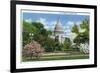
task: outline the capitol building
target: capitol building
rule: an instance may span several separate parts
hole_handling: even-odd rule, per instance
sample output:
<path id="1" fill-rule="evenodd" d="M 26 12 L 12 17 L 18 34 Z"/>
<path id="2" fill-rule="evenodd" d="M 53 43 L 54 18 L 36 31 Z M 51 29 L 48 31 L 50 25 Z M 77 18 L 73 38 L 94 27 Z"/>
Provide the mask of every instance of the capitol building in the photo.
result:
<path id="1" fill-rule="evenodd" d="M 60 23 L 60 22 L 59 18 L 56 23 L 54 29 L 52 37 L 51 35 L 50 37 L 60 42 L 61 43 L 63 43 L 65 39 L 67 36 L 64 35 L 64 31 L 63 28 Z"/>
<path id="2" fill-rule="evenodd" d="M 61 24 L 60 23 L 60 19 L 58 19 L 54 27 L 53 34 L 49 36 L 49 37 L 59 41 L 60 43 L 64 43 L 65 39 L 68 38 L 71 40 L 72 44 L 74 44 L 73 40 L 76 36 L 76 34 L 71 32 L 67 34 L 67 32 L 65 35 L 65 32 Z M 64 27 L 65 27 L 65 26 L 64 25 Z M 66 28 L 66 30 L 67 30 L 67 29 Z"/>
<path id="3" fill-rule="evenodd" d="M 56 23 L 54 29 L 52 37 L 51 35 L 50 37 L 60 42 L 60 43 L 64 43 L 64 42 L 66 38 L 70 38 L 70 39 L 72 43 L 73 46 L 75 43 L 74 44 L 73 40 L 77 35 L 74 33 L 70 33 L 70 35 L 66 35 L 65 37 L 63 28 L 60 23 L 60 22 L 59 18 Z M 80 43 L 80 47 L 79 45 L 80 51 L 83 51 L 85 53 L 89 53 L 89 44 L 85 43 L 86 44 Z"/>

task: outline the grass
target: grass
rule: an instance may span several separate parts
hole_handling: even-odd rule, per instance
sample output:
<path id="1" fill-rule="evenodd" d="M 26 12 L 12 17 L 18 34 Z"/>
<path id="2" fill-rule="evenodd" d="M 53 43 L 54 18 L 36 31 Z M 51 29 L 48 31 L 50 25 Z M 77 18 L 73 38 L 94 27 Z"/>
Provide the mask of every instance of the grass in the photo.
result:
<path id="1" fill-rule="evenodd" d="M 89 55 L 87 54 L 80 54 L 78 55 L 46 55 L 39 58 L 41 59 L 36 59 L 35 57 L 29 58 L 31 57 L 23 57 L 23 62 L 30 61 L 41 61 L 54 60 L 71 60 L 84 59 L 88 59 L 89 57 Z"/>

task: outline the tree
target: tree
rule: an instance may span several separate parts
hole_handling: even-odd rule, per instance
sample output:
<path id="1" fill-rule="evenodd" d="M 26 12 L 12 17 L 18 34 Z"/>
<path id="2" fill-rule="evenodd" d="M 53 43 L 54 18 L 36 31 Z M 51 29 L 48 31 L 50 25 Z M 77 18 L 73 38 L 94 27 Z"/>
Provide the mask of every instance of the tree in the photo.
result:
<path id="1" fill-rule="evenodd" d="M 47 53 L 48 52 L 54 52 L 55 48 L 55 40 L 51 38 L 47 38 L 45 41 L 43 46 L 45 47 Z"/>
<path id="2" fill-rule="evenodd" d="M 35 34 L 36 32 L 37 34 L 37 28 L 32 26 L 32 23 L 29 23 L 25 21 L 23 21 L 23 32 L 27 32 L 30 33 L 30 32 Z"/>
<path id="3" fill-rule="evenodd" d="M 44 28 L 43 24 L 39 22 L 32 22 L 33 27 L 37 28 L 37 30 L 36 30 L 39 35 L 41 32 L 41 30 L 45 29 Z"/>
<path id="4" fill-rule="evenodd" d="M 76 42 L 76 47 L 78 48 L 80 44 L 80 35 L 78 26 L 75 24 L 74 25 L 72 28 L 72 32 L 76 34 L 76 36 L 73 41 L 75 44 Z"/>
<path id="5" fill-rule="evenodd" d="M 23 36 L 22 35 L 23 39 L 23 46 L 30 42 L 30 38 L 29 33 L 31 33 L 36 34 L 37 32 L 37 28 L 32 26 L 32 23 L 29 23 L 25 21 L 23 21 L 23 28 L 22 32 Z"/>
<path id="6" fill-rule="evenodd" d="M 87 46 L 88 48 L 89 42 L 89 21 L 90 20 L 86 19 L 85 20 L 84 19 L 80 25 L 80 29 L 85 30 L 82 32 L 80 32 L 78 26 L 74 25 L 72 29 L 72 31 L 74 34 L 75 32 L 77 36 L 74 38 L 73 42 L 76 44 L 77 48 L 81 48 L 80 49 L 83 48 L 86 49 L 84 48 L 85 47 Z M 84 45 L 84 47 L 83 47 L 83 43 Z M 88 49 L 87 47 L 86 50 L 87 49 Z M 82 46 L 82 47 L 81 47 L 81 46 Z"/>
<path id="7" fill-rule="evenodd" d="M 64 44 L 63 45 L 64 49 L 62 50 L 66 51 L 71 49 L 71 43 L 72 45 L 70 38 L 65 38 Z"/>
<path id="8" fill-rule="evenodd" d="M 43 39 L 48 36 L 48 33 L 46 29 L 45 30 L 43 24 L 38 22 L 34 22 L 30 23 L 23 21 L 23 46 L 30 42 L 31 42 L 29 34 L 31 33 L 35 35 L 31 37 L 33 37 L 32 41 L 33 40 L 38 41 L 41 45 L 41 42 L 45 41 Z"/>
<path id="9" fill-rule="evenodd" d="M 39 29 L 40 29 L 44 28 L 43 24 L 39 22 L 32 22 L 32 25 Z"/>
<path id="10" fill-rule="evenodd" d="M 44 52 L 44 48 L 42 48 L 40 44 L 38 42 L 34 41 L 33 41 L 28 44 L 24 46 L 23 52 L 23 56 L 28 56 L 32 58 L 32 57 L 36 57 L 38 59 L 41 57 L 43 52 Z"/>
<path id="11" fill-rule="evenodd" d="M 72 29 L 72 32 L 76 34 L 77 35 L 74 40 L 74 44 L 75 42 L 77 45 L 78 47 L 80 43 L 83 43 L 88 42 L 89 44 L 89 20 L 85 19 L 85 21 L 84 19 L 80 25 L 80 28 L 86 30 L 84 32 L 80 32 L 78 26 L 75 24 Z"/>
<path id="12" fill-rule="evenodd" d="M 81 29 L 84 29 L 86 31 L 82 32 L 82 36 L 84 40 L 83 44 L 84 43 L 87 43 L 85 42 L 89 43 L 89 21 L 90 20 L 86 19 L 80 24 Z"/>
<path id="13" fill-rule="evenodd" d="M 78 36 L 79 32 L 79 29 L 77 25 L 75 23 L 74 26 L 73 26 L 71 31 L 74 33 L 76 33 Z"/>

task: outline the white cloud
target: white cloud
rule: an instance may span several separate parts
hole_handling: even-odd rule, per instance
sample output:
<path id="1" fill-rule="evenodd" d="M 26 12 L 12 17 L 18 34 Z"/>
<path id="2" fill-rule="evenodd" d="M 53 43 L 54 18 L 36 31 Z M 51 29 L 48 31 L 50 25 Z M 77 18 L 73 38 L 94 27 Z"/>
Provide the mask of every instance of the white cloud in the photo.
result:
<path id="1" fill-rule="evenodd" d="M 70 29 L 66 30 L 63 32 L 67 33 L 71 31 Z"/>
<path id="2" fill-rule="evenodd" d="M 49 29 L 49 27 L 48 26 L 44 26 L 45 29 Z"/>
<path id="3" fill-rule="evenodd" d="M 71 26 L 75 24 L 78 25 L 82 24 L 81 23 L 81 21 L 75 21 L 77 22 L 73 21 L 69 21 L 65 24 L 68 26 Z"/>
<path id="4" fill-rule="evenodd" d="M 63 30 L 64 28 L 64 34 L 67 35 L 71 35 L 71 39 L 73 35 L 70 34 L 72 34 L 71 30 L 74 24 L 78 25 L 78 27 L 81 23 L 81 21 L 73 22 L 75 21 L 69 21 L 64 25 Z M 82 31 L 82 30 L 81 29 L 81 31 Z"/>
<path id="5" fill-rule="evenodd" d="M 45 29 L 49 30 L 54 31 L 54 27 L 56 26 L 44 26 Z"/>
<path id="6" fill-rule="evenodd" d="M 54 30 L 55 24 L 58 22 L 56 21 L 50 21 L 52 22 L 46 20 L 48 19 L 45 18 L 40 18 L 35 22 L 41 22 L 44 26 L 45 29 L 50 30 Z"/>
<path id="7" fill-rule="evenodd" d="M 80 25 L 82 22 L 81 21 L 77 21 L 76 24 L 76 25 Z"/>
<path id="8" fill-rule="evenodd" d="M 73 21 L 69 21 L 64 25 L 63 29 L 64 27 L 64 34 L 66 35 L 70 35 L 72 26 L 74 25 L 74 22 Z"/>
<path id="9" fill-rule="evenodd" d="M 29 23 L 33 22 L 31 21 L 33 20 L 29 18 L 29 19 L 24 20 Z"/>
<path id="10" fill-rule="evenodd" d="M 48 22 L 48 24 L 50 27 L 54 27 L 57 23 L 56 19 L 55 21 Z M 60 25 L 63 27 L 60 21 L 59 24 Z"/>
<path id="11" fill-rule="evenodd" d="M 72 26 L 76 23 L 72 21 L 68 21 L 65 25 L 64 29 L 68 30 L 69 28 L 71 31 Z"/>
<path id="12" fill-rule="evenodd" d="M 64 31 L 65 30 L 67 30 L 71 29 L 71 26 L 63 26 Z"/>
<path id="13" fill-rule="evenodd" d="M 51 26 L 56 26 L 54 25 L 58 22 L 56 21 L 52 21 L 48 24 Z"/>
<path id="14" fill-rule="evenodd" d="M 48 22 L 46 18 L 40 18 L 35 22 L 41 22 L 44 26 L 45 29 L 54 31 L 55 26 L 57 22 L 56 20 L 50 22 L 49 20 Z M 59 23 L 62 27 L 65 35 L 66 34 L 67 35 L 71 33 L 71 29 L 74 24 L 76 23 L 78 25 L 82 22 L 79 21 L 75 22 L 73 21 L 69 21 L 64 25 L 62 25 L 60 21 Z"/>
<path id="15" fill-rule="evenodd" d="M 65 24 L 69 25 L 73 25 L 75 23 L 73 21 L 69 21 Z"/>
<path id="16" fill-rule="evenodd" d="M 48 23 L 46 18 L 40 18 L 35 22 L 39 22 L 43 24 L 45 29 L 49 29 L 49 26 L 47 25 Z"/>
<path id="17" fill-rule="evenodd" d="M 40 22 L 45 25 L 47 24 L 47 22 L 45 18 L 40 18 L 35 22 Z"/>

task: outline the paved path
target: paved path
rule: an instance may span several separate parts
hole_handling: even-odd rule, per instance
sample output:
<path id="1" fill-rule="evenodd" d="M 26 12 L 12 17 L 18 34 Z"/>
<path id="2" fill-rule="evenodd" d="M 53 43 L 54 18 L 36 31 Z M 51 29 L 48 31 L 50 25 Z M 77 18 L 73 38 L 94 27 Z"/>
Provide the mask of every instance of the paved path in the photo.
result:
<path id="1" fill-rule="evenodd" d="M 69 55 L 71 53 L 44 53 L 43 56 L 54 55 Z"/>
<path id="2" fill-rule="evenodd" d="M 55 58 L 60 57 L 76 57 L 85 56 L 89 56 L 87 55 L 67 55 L 69 56 L 63 55 L 59 55 L 61 56 L 42 56 L 42 58 L 50 58 L 57 57 Z"/>

